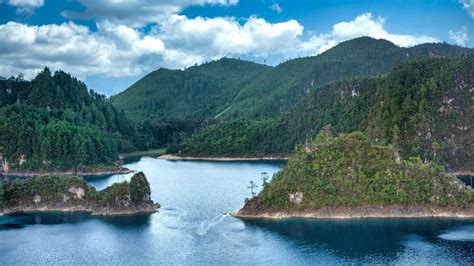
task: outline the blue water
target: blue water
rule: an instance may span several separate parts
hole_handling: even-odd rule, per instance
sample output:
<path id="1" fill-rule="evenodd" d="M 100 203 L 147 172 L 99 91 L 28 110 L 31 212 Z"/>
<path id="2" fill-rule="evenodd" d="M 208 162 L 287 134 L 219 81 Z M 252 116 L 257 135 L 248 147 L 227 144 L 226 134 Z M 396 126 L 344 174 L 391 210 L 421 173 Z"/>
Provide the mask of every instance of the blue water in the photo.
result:
<path id="1" fill-rule="evenodd" d="M 144 171 L 148 178 L 152 189 L 152 198 L 162 205 L 160 212 L 150 215 L 122 217 L 94 217 L 84 214 L 43 213 L 14 215 L 0 217 L 0 264 L 66 264 L 220 264 L 295 264 L 375 263 L 416 264 L 474 264 L 474 220 L 452 219 L 368 219 L 342 220 L 315 220 L 291 219 L 278 221 L 262 220 L 241 220 L 225 214 L 241 207 L 245 198 L 251 195 L 247 187 L 250 180 L 260 183 L 260 172 L 274 173 L 282 166 L 281 162 L 200 162 L 182 161 L 174 162 L 145 158 L 127 164 L 128 168 Z M 88 182 L 100 190 L 115 182 L 128 179 L 131 175 L 87 178 Z"/>

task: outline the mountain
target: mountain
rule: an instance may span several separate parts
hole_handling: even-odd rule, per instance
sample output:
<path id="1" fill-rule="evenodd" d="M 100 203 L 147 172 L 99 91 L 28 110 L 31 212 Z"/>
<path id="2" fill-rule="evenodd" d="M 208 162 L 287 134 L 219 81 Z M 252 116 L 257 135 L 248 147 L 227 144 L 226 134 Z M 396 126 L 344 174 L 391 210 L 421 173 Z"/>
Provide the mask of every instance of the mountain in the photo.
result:
<path id="1" fill-rule="evenodd" d="M 183 70 L 160 69 L 149 74 L 126 90 L 112 98 L 112 103 L 119 109 L 123 109 L 129 117 L 136 121 L 185 120 L 200 120 L 210 118 L 229 120 L 241 118 L 259 119 L 270 118 L 289 109 L 313 90 L 330 82 L 358 77 L 376 76 L 390 72 L 397 64 L 425 58 L 444 58 L 473 53 L 473 49 L 463 48 L 443 43 L 422 44 L 409 48 L 401 48 L 386 40 L 379 40 L 368 37 L 362 37 L 343 42 L 320 55 L 290 60 L 275 67 L 270 67 L 246 61 L 226 58 Z"/>
<path id="2" fill-rule="evenodd" d="M 403 160 L 399 158 L 397 150 L 390 146 L 373 145 L 367 136 L 360 132 L 355 132 L 334 137 L 330 134 L 330 130 L 325 129 L 311 142 L 298 150 L 281 172 L 277 173 L 270 182 L 264 180 L 262 193 L 246 201 L 245 206 L 235 215 L 245 217 L 278 217 L 348 218 L 369 217 L 431 217 L 435 216 L 474 217 L 474 190 L 466 186 L 454 176 L 444 173 L 442 167 L 434 163 L 425 164 L 418 158 Z"/>
<path id="3" fill-rule="evenodd" d="M 109 103 L 105 96 L 88 90 L 83 83 L 64 72 L 58 71 L 53 74 L 46 68 L 30 81 L 25 81 L 21 77 L 0 81 L 0 152 L 8 161 L 11 170 L 17 169 L 78 168 L 94 164 L 103 163 L 112 164 L 117 158 L 118 153 L 133 150 L 139 146 L 135 134 L 135 130 L 123 113 L 119 111 Z"/>
<path id="4" fill-rule="evenodd" d="M 112 97 L 111 101 L 118 109 L 122 109 L 132 119 L 136 121 L 181 120 L 198 120 L 206 118 L 211 118 L 219 114 L 234 98 L 241 88 L 254 78 L 268 71 L 271 67 L 237 59 L 224 58 L 219 60 L 182 70 L 171 70 L 162 68 L 149 74 L 118 95 Z"/>
<path id="5" fill-rule="evenodd" d="M 255 79 L 247 85 L 243 87 L 237 96 L 221 115 L 222 118 L 269 118 L 289 109 L 312 90 L 333 81 L 358 77 L 374 76 L 390 72 L 397 64 L 423 58 L 441 58 L 457 56 L 464 54 L 472 54 L 473 50 L 443 43 L 423 44 L 409 48 L 401 48 L 388 41 L 382 39 L 378 40 L 368 37 L 362 37 L 343 42 L 325 52 L 320 55 L 290 60 L 279 65 Z"/>
<path id="6" fill-rule="evenodd" d="M 237 120 L 207 126 L 184 141 L 181 146 L 176 148 L 181 154 L 200 156 L 253 156 L 274 155 L 289 156 L 297 146 L 311 140 L 323 126 L 330 124 L 337 133 L 347 133 L 355 131 L 363 131 L 379 144 L 393 144 L 404 158 L 419 156 L 425 160 L 434 160 L 442 164 L 452 171 L 474 171 L 472 160 L 474 153 L 474 147 L 471 140 L 474 135 L 473 127 L 474 121 L 474 55 L 448 59 L 431 59 L 411 62 L 399 65 L 386 76 L 369 78 L 360 78 L 332 83 L 314 90 L 291 109 L 272 119 L 262 120 Z"/>

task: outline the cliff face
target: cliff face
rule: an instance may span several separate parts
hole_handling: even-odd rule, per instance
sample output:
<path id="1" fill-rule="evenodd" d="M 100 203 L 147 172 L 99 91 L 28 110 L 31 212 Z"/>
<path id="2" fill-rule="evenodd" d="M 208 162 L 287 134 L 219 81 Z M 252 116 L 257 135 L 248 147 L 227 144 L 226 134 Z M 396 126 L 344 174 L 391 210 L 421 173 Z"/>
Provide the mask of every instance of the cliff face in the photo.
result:
<path id="1" fill-rule="evenodd" d="M 76 177 L 39 177 L 23 180 L 16 180 L 3 185 L 0 191 L 0 211 L 6 214 L 17 212 L 44 211 L 82 211 L 91 213 L 94 215 L 113 215 L 130 214 L 146 212 L 154 212 L 159 208 L 159 204 L 155 204 L 150 197 L 151 193 L 148 182 L 144 174 L 140 172 L 134 175 L 130 183 L 126 182 L 114 184 L 101 191 L 97 191 L 85 182 L 82 178 Z"/>
<path id="2" fill-rule="evenodd" d="M 474 217 L 474 191 L 453 176 L 445 173 L 442 167 L 433 163 L 424 163 L 418 158 L 402 160 L 395 149 L 390 146 L 377 146 L 372 144 L 366 136 L 359 132 L 333 137 L 326 131 L 322 131 L 314 142 L 302 147 L 288 163 L 282 171 L 276 174 L 271 182 L 265 185 L 263 190 L 258 196 L 248 200 L 243 208 L 235 215 L 247 217 L 306 217 L 335 218 L 376 217 L 411 217 L 444 216 Z"/>

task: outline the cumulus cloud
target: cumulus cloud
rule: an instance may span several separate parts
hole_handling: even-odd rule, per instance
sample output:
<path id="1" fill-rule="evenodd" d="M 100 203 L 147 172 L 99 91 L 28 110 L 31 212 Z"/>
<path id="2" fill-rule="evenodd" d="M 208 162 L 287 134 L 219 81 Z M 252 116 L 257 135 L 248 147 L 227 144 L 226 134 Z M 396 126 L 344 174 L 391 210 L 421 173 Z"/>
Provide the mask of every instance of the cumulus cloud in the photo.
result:
<path id="1" fill-rule="evenodd" d="M 62 15 L 67 18 L 74 19 L 84 19 L 107 20 L 116 23 L 128 25 L 135 27 L 141 27 L 150 23 L 159 23 L 174 14 L 178 14 L 186 7 L 196 5 L 218 5 L 229 6 L 238 4 L 238 0 L 157 0 L 130 0 L 126 1 L 108 0 L 79 0 L 86 8 L 86 12 L 63 11 Z"/>
<path id="2" fill-rule="evenodd" d="M 22 71 L 27 77 L 31 77 L 46 65 L 54 69 L 62 69 L 83 77 L 94 74 L 101 74 L 111 76 L 123 76 L 140 74 L 144 70 L 150 70 L 149 67 L 157 67 L 157 62 L 161 62 L 164 50 L 164 45 L 162 41 L 151 36 L 144 36 L 135 29 L 122 25 L 118 26 L 108 23 L 98 24 L 98 32 L 91 32 L 87 27 L 74 24 L 73 22 L 56 25 L 30 26 L 22 23 L 10 22 L 0 26 L 0 61 L 0 73 L 11 75 Z"/>
<path id="3" fill-rule="evenodd" d="M 449 32 L 449 36 L 451 40 L 453 40 L 455 44 L 462 46 L 465 46 L 468 40 L 468 35 L 467 28 L 464 26 L 460 28 L 459 31 L 455 32 L 450 30 Z"/>
<path id="4" fill-rule="evenodd" d="M 88 28 L 71 22 L 59 25 L 30 26 L 22 23 L 10 22 L 0 26 L 0 74 L 9 75 L 23 72 L 28 78 L 46 65 L 54 69 L 62 69 L 80 77 L 95 75 L 118 77 L 141 75 L 160 67 L 179 68 L 226 56 L 244 56 L 265 57 L 274 55 L 285 58 L 318 54 L 345 40 L 361 36 L 368 36 L 387 39 L 401 46 L 409 46 L 425 42 L 436 42 L 435 38 L 423 35 L 417 36 L 389 33 L 384 28 L 385 19 L 373 17 L 370 13 L 360 15 L 351 21 L 336 23 L 330 32 L 318 34 L 304 34 L 304 27 L 295 20 L 290 20 L 278 23 L 271 23 L 262 18 L 252 17 L 242 22 L 232 17 L 202 18 L 204 17 L 189 18 L 183 15 L 173 14 L 146 32 L 129 25 L 120 24 L 115 21 L 104 20 L 97 23 L 97 31 L 93 32 Z M 215 0 L 214 3 L 224 4 L 233 2 L 227 0 Z"/>
<path id="5" fill-rule="evenodd" d="M 278 3 L 275 3 L 271 5 L 270 8 L 271 9 L 277 13 L 281 13 L 283 10 Z"/>
<path id="6" fill-rule="evenodd" d="M 276 53 L 281 53 L 291 49 L 294 45 L 298 44 L 299 37 L 303 32 L 303 27 L 295 20 L 272 24 L 260 18 L 251 17 L 242 25 L 234 18 L 225 17 L 211 18 L 213 19 L 199 17 L 191 19 L 181 15 L 173 15 L 169 20 L 163 23 L 158 27 L 155 33 L 165 42 L 170 49 L 193 54 L 199 55 L 205 58 L 217 58 L 232 54 L 246 54 L 250 53 L 266 55 Z"/>
<path id="7" fill-rule="evenodd" d="M 44 0 L 8 0 L 2 1 L 0 0 L 0 3 L 4 2 L 9 5 L 17 8 L 17 13 L 30 13 L 34 11 L 34 9 L 40 7 L 44 5 Z"/>
<path id="8" fill-rule="evenodd" d="M 385 19 L 378 17 L 375 18 L 371 13 L 364 13 L 364 14 L 357 16 L 354 20 L 346 22 L 341 22 L 334 25 L 332 31 L 329 33 L 311 37 L 309 42 L 319 44 L 318 52 L 320 53 L 334 46 L 339 42 L 363 36 L 367 36 L 378 39 L 385 39 L 390 41 L 397 45 L 404 47 L 411 46 L 422 43 L 431 42 L 439 42 L 438 39 L 425 35 L 421 35 L 417 36 L 411 35 L 396 34 L 387 32 L 384 27 Z"/>
<path id="9" fill-rule="evenodd" d="M 474 18 L 474 0 L 459 0 L 459 3 L 464 7 L 462 8 L 466 9 L 469 14 Z"/>

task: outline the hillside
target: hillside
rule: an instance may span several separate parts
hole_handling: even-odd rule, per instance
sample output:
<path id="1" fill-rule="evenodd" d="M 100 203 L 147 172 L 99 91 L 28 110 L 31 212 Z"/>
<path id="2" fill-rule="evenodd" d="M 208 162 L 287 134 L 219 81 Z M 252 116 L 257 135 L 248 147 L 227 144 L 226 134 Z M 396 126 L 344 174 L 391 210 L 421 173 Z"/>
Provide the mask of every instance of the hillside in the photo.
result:
<path id="1" fill-rule="evenodd" d="M 221 116 L 226 119 L 235 118 L 269 118 L 289 109 L 312 90 L 333 81 L 358 77 L 374 76 L 390 72 L 398 64 L 414 60 L 428 58 L 440 58 L 458 56 L 462 54 L 473 54 L 473 49 L 462 48 L 444 43 L 424 44 L 408 48 L 401 48 L 388 41 L 382 39 L 378 40 L 367 37 L 362 37 L 343 42 L 320 55 L 290 60 L 279 65 L 255 79 L 247 85 L 243 87 L 237 96 Z"/>
<path id="2" fill-rule="evenodd" d="M 419 156 L 427 160 L 435 160 L 454 171 L 473 170 L 472 158 L 474 154 L 474 148 L 471 140 L 474 135 L 473 129 L 470 125 L 474 124 L 473 96 L 474 72 L 474 55 L 451 59 L 432 59 L 409 63 L 398 66 L 387 76 L 375 78 L 366 78 L 335 82 L 316 89 L 290 110 L 272 119 L 258 121 L 248 120 L 231 121 L 208 126 L 186 140 L 179 148 L 182 154 L 200 156 L 241 156 L 290 155 L 296 146 L 312 139 L 323 126 L 331 124 L 337 133 L 347 133 L 355 131 L 363 131 L 370 135 L 376 142 L 383 144 L 392 143 L 400 150 L 400 154 L 405 158 L 412 156 Z"/>
<path id="3" fill-rule="evenodd" d="M 46 68 L 30 81 L 25 81 L 21 77 L 0 81 L 0 151 L 9 164 L 10 170 L 23 169 L 42 169 L 81 168 L 99 163 L 112 164 L 117 158 L 118 152 L 131 151 L 141 144 L 137 142 L 135 130 L 124 114 L 112 106 L 103 95 L 88 90 L 82 82 L 61 71 L 52 73 Z"/>
<path id="4" fill-rule="evenodd" d="M 270 67 L 242 60 L 224 58 L 219 60 L 182 70 L 170 70 L 161 68 L 149 74 L 118 95 L 112 97 L 111 102 L 119 109 L 124 110 L 129 117 L 135 121 L 184 120 L 199 120 L 216 116 L 230 103 L 242 87 L 254 78 L 268 71 Z"/>
<path id="5" fill-rule="evenodd" d="M 359 132 L 333 137 L 327 128 L 317 136 L 316 140 L 298 150 L 281 172 L 277 173 L 270 183 L 263 183 L 263 189 L 259 195 L 245 202 L 245 206 L 234 215 L 244 217 L 303 217 L 326 218 L 383 217 L 422 217 L 441 216 L 474 217 L 474 190 L 467 187 L 453 176 L 443 173 L 442 167 L 433 163 L 425 164 L 418 158 L 400 159 L 395 149 L 390 146 L 371 145 L 368 137 Z"/>

